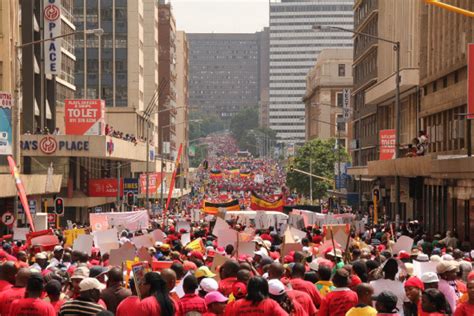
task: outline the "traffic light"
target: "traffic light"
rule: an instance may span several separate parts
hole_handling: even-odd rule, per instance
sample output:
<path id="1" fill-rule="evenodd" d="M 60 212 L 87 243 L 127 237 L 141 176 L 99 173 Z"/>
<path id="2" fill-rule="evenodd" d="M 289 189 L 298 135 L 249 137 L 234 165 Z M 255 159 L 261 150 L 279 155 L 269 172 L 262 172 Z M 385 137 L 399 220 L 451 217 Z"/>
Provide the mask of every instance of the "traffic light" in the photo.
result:
<path id="1" fill-rule="evenodd" d="M 57 215 L 61 216 L 64 215 L 64 203 L 63 198 L 62 198 L 59 197 L 54 200 L 54 211 Z"/>
<path id="2" fill-rule="evenodd" d="M 133 206 L 134 204 L 134 197 L 135 197 L 133 192 L 127 192 L 127 203 L 129 206 Z"/>

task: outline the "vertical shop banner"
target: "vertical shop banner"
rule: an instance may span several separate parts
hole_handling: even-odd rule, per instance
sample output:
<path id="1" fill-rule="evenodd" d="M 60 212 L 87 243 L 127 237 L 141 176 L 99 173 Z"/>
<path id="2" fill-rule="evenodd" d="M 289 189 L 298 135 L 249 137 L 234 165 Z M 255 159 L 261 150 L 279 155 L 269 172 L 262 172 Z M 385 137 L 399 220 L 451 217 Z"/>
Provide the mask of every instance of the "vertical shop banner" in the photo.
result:
<path id="1" fill-rule="evenodd" d="M 467 119 L 474 119 L 474 43 L 470 43 L 472 44 L 468 44 L 468 81 L 467 79 L 468 85 L 467 90 L 468 94 L 468 98 Z"/>
<path id="2" fill-rule="evenodd" d="M 61 35 L 61 5 L 60 0 L 43 0 L 44 6 L 44 38 L 44 56 L 45 73 L 51 75 L 59 75 L 61 71 L 61 38 L 57 39 L 52 39 Z"/>
<path id="3" fill-rule="evenodd" d="M 105 135 L 105 100 L 94 99 L 92 100 L 65 100 L 65 135 Z"/>
<path id="4" fill-rule="evenodd" d="M 158 188 L 160 187 L 162 179 L 162 173 L 158 172 L 153 172 L 155 173 L 149 173 L 148 180 L 148 192 L 150 195 L 155 194 L 158 192 Z M 146 194 L 146 174 L 144 173 L 145 174 L 140 174 L 139 183 L 140 181 L 140 194 Z"/>
<path id="5" fill-rule="evenodd" d="M 0 90 L 0 155 L 12 155 L 12 97 L 10 93 L 2 92 Z"/>
<path id="6" fill-rule="evenodd" d="M 380 151 L 379 160 L 387 160 L 394 159 L 395 157 L 395 148 L 396 136 L 394 128 L 389 130 L 380 130 L 379 135 L 379 145 Z"/>

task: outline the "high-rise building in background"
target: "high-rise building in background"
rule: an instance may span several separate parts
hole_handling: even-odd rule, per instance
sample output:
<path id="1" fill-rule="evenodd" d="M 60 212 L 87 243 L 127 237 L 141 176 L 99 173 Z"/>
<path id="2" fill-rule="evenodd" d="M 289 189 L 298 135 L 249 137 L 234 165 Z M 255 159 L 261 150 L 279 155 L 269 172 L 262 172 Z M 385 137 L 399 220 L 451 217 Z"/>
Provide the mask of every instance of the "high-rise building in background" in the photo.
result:
<path id="1" fill-rule="evenodd" d="M 353 0 L 329 0 L 325 1 L 313 0 L 270 0 L 270 73 L 269 106 L 269 127 L 275 130 L 280 141 L 287 143 L 302 143 L 305 139 L 305 106 L 302 99 L 306 91 L 306 75 L 313 66 L 320 51 L 326 48 L 352 47 L 352 33 L 335 30 L 327 30 L 316 32 L 312 29 L 314 25 L 324 25 L 335 26 L 353 29 Z"/>
<path id="2" fill-rule="evenodd" d="M 259 53 L 259 127 L 269 128 L 269 55 L 270 51 L 269 46 L 270 45 L 269 38 L 269 28 L 265 27 L 262 32 L 257 32 L 257 42 Z"/>
<path id="3" fill-rule="evenodd" d="M 212 33 L 188 34 L 189 42 L 189 57 L 190 76 L 189 80 L 190 98 L 190 104 L 201 112 L 206 113 L 214 113 L 223 118 L 227 118 L 247 107 L 257 107 L 259 103 L 261 87 L 260 49 L 264 49 L 264 44 L 260 44 L 259 40 L 265 40 L 265 36 L 260 36 L 261 32 L 252 34 L 236 34 Z"/>

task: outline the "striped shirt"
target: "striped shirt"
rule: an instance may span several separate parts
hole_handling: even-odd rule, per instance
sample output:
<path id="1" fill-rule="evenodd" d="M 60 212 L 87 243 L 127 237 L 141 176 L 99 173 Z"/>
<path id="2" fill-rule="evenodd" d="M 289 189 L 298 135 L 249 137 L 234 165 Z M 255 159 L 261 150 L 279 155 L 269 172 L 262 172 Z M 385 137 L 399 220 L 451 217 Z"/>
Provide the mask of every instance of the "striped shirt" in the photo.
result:
<path id="1" fill-rule="evenodd" d="M 83 316 L 94 315 L 105 309 L 99 304 L 87 301 L 78 298 L 64 303 L 60 310 L 59 315 L 60 316 L 72 315 Z"/>

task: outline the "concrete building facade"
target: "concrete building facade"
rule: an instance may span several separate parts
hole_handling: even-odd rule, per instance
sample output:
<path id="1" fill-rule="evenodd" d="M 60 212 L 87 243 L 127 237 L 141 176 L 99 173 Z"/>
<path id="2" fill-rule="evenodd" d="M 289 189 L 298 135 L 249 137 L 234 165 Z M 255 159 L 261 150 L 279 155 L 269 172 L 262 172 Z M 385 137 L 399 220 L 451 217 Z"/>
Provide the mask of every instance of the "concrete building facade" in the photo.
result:
<path id="1" fill-rule="evenodd" d="M 276 131 L 280 142 L 291 143 L 302 143 L 305 139 L 305 106 L 301 99 L 306 94 L 306 76 L 309 70 L 313 67 L 317 57 L 321 50 L 327 48 L 337 48 L 352 47 L 352 34 L 344 31 L 330 30 L 319 32 L 313 30 L 313 25 L 327 25 L 353 29 L 353 14 L 352 9 L 355 1 L 347 0 L 324 1 L 310 0 L 295 1 L 291 0 L 271 0 L 270 5 L 270 78 L 269 101 L 269 126 Z"/>
<path id="2" fill-rule="evenodd" d="M 189 75 L 189 52 L 187 36 L 184 31 L 178 31 L 176 34 L 176 53 L 177 59 L 176 63 L 177 75 L 176 85 L 177 91 L 176 102 L 178 107 L 176 118 L 177 122 L 185 122 L 189 120 L 189 91 L 188 87 Z M 183 153 L 181 162 L 182 164 L 181 173 L 186 173 L 189 167 L 188 151 L 189 147 L 189 124 L 180 124 L 176 126 L 176 140 L 177 146 L 183 145 Z M 181 174 L 178 183 L 184 185 L 185 174 Z"/>
<path id="3" fill-rule="evenodd" d="M 305 103 L 306 142 L 313 139 L 321 139 L 326 140 L 332 138 L 336 138 L 342 147 L 347 148 L 349 134 L 348 123 L 344 121 L 343 113 L 344 99 L 344 95 L 350 101 L 350 91 L 352 87 L 352 49 L 325 49 L 320 52 L 317 62 L 314 67 L 308 72 L 307 79 L 306 94 L 303 100 Z"/>

